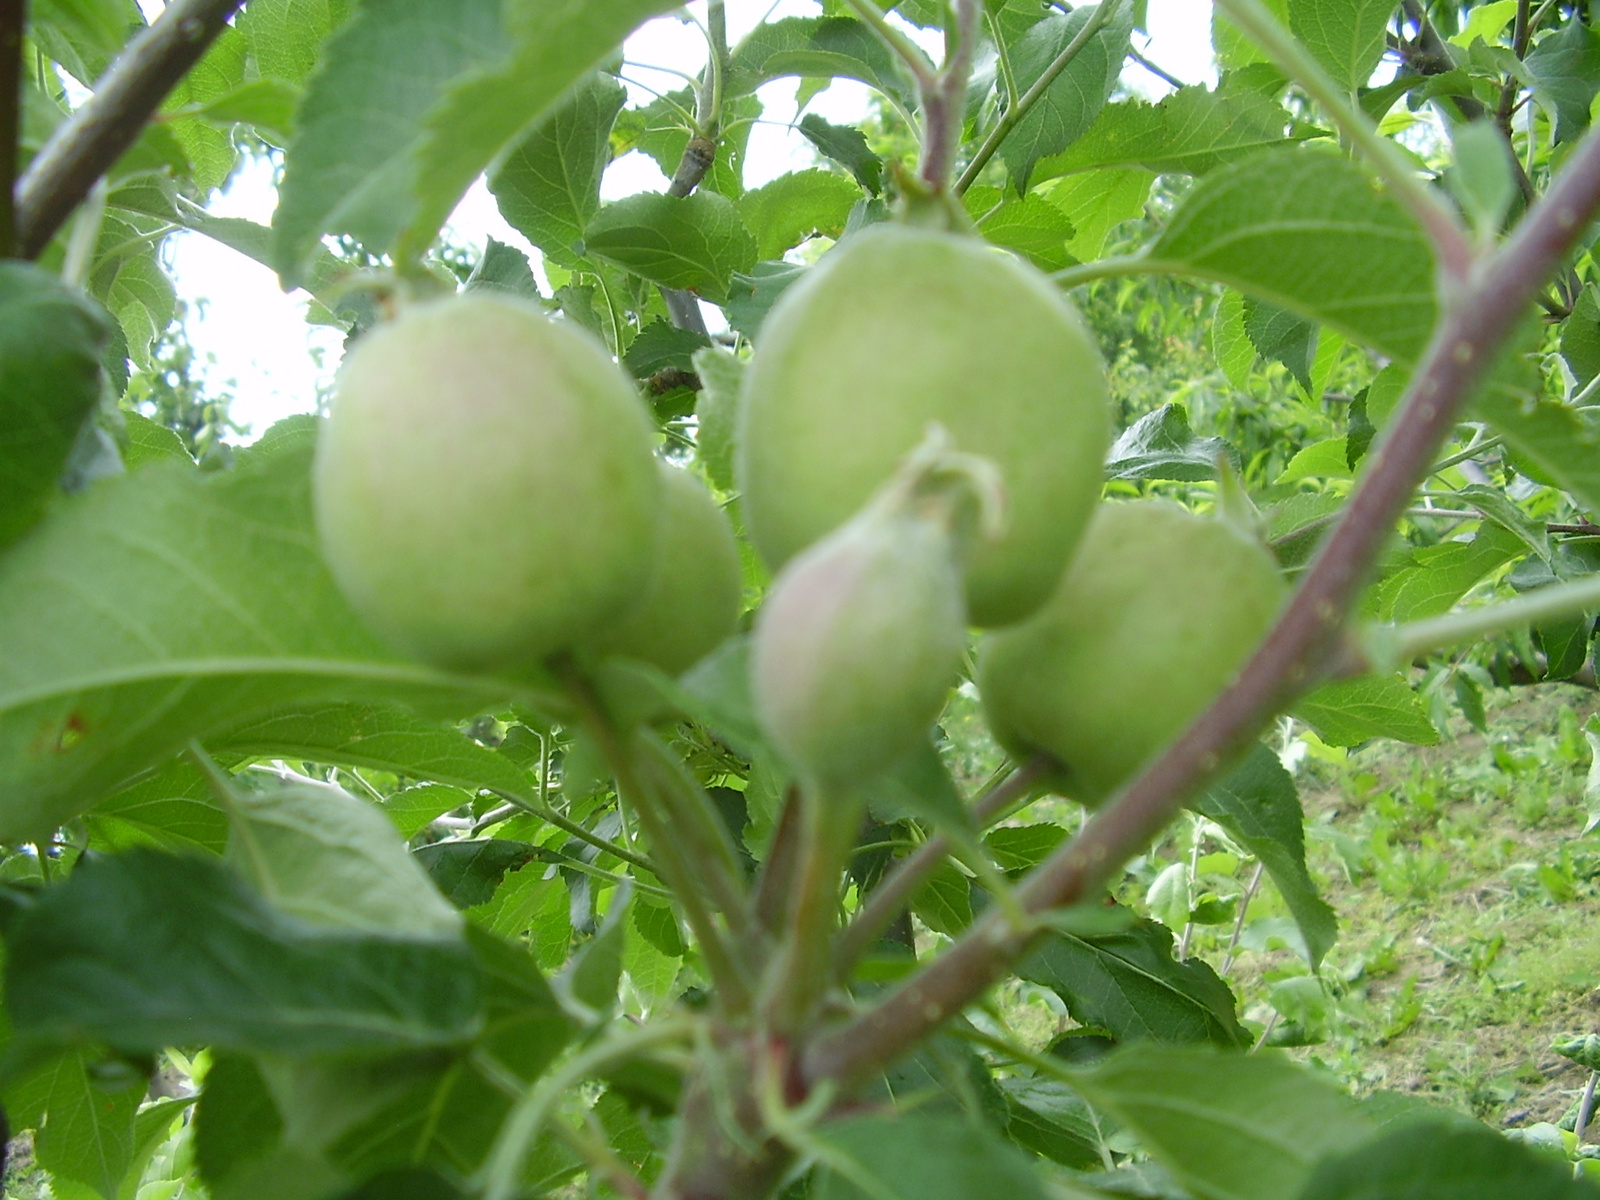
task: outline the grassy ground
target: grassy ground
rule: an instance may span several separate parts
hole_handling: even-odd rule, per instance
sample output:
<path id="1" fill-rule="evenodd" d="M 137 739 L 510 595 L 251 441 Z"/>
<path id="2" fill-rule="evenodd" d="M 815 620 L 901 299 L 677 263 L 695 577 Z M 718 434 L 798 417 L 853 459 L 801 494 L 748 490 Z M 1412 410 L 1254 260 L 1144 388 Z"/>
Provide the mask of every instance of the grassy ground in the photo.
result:
<path id="1" fill-rule="evenodd" d="M 1579 726 L 1600 707 L 1595 693 L 1562 685 L 1498 694 L 1490 705 L 1487 737 L 1459 720 L 1434 748 L 1386 744 L 1306 762 L 1301 769 L 1302 799 L 1308 814 L 1308 864 L 1340 918 L 1342 936 L 1316 981 L 1286 948 L 1241 954 L 1235 980 L 1250 1018 L 1273 1024 L 1272 1041 L 1309 1042 L 1298 1053 L 1332 1068 L 1361 1089 L 1382 1088 L 1411 1092 L 1505 1126 L 1560 1120 L 1584 1082 L 1585 1073 L 1549 1049 L 1554 1038 L 1600 1032 L 1600 832 L 1585 837 L 1584 787 L 1590 753 Z M 1276 898 L 1269 894 L 1252 907 L 1245 940 L 1269 946 Z M 1232 929 L 1210 932 L 1211 961 L 1219 938 Z"/>

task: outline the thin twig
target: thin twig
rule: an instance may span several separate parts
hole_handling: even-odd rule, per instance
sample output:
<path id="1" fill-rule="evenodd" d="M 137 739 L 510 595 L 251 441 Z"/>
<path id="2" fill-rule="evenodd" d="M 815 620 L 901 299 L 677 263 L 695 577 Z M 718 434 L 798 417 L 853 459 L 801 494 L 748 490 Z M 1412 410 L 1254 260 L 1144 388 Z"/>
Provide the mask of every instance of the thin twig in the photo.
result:
<path id="1" fill-rule="evenodd" d="M 1180 90 L 1189 86 L 1134 49 L 1130 48 L 1129 57 L 1136 63 L 1174 88 Z"/>
<path id="2" fill-rule="evenodd" d="M 957 0 L 957 28 L 954 35 L 955 43 L 940 73 L 931 82 L 919 84 L 923 114 L 923 139 L 919 173 L 922 183 L 935 194 L 943 194 L 948 187 L 956 151 L 960 144 L 965 112 L 965 100 L 977 36 L 981 0 Z"/>
<path id="3" fill-rule="evenodd" d="M 853 922 L 842 932 L 835 951 L 833 968 L 837 978 L 846 979 L 860 958 L 893 922 L 919 887 L 955 848 L 951 839 L 941 834 L 926 840 L 917 851 L 898 862 L 871 892 Z M 998 819 L 1020 801 L 1047 775 L 1052 765 L 1045 756 L 1035 756 L 974 802 L 972 809 L 974 826 L 981 829 Z"/>
<path id="4" fill-rule="evenodd" d="M 21 124 L 23 36 L 27 11 L 27 0 L 0 0 L 0 258 L 12 258 L 16 245 L 15 212 L 16 171 Z"/>
<path id="5" fill-rule="evenodd" d="M 1351 102 L 1348 95 L 1259 0 L 1216 0 L 1217 7 L 1245 32 L 1276 66 L 1302 87 L 1365 156 L 1396 198 L 1409 210 L 1431 239 L 1442 272 L 1457 284 L 1467 278 L 1476 257 L 1470 239 L 1453 212 L 1433 190 L 1416 176 L 1409 161 L 1396 145 L 1378 132 L 1375 124 Z"/>
<path id="6" fill-rule="evenodd" d="M 1576 1142 L 1581 1145 L 1584 1141 L 1589 1124 L 1594 1112 L 1597 1081 L 1600 1081 L 1600 1071 L 1591 1071 L 1584 1090 L 1574 1128 Z"/>
<path id="7" fill-rule="evenodd" d="M 139 137 L 152 113 L 216 38 L 243 0 L 173 0 L 156 21 L 127 45 L 95 87 L 93 96 L 58 128 L 31 163 L 16 190 L 16 244 L 21 258 L 36 258 L 101 177 Z"/>
<path id="8" fill-rule="evenodd" d="M 1017 892 L 1029 911 L 1039 912 L 1080 902 L 1104 886 L 1127 859 L 1170 822 L 1185 800 L 1249 747 L 1272 717 L 1320 679 L 1343 651 L 1345 621 L 1390 530 L 1458 419 L 1460 409 L 1545 280 L 1554 272 L 1600 207 L 1600 137 L 1597 130 L 1577 147 L 1544 199 L 1523 219 L 1509 240 L 1475 272 L 1455 304 L 1446 309 L 1407 391 L 1407 399 L 1390 431 L 1368 456 L 1366 474 L 1281 618 L 1235 681 L 1199 719 L 1087 822 L 1080 835 L 1031 872 Z M 979 918 L 950 948 L 869 1009 L 807 1046 L 800 1067 L 805 1081 L 855 1085 L 898 1058 L 1001 977 L 1028 945 L 998 912 Z"/>
<path id="9" fill-rule="evenodd" d="M 956 196 L 964 194 L 975 181 L 1006 138 L 1036 105 L 1054 82 L 1113 16 L 1124 0 L 1103 0 L 1069 43 L 1013 106 L 1008 107 L 974 155 L 953 187 Z"/>
<path id="10" fill-rule="evenodd" d="M 1239 901 L 1237 914 L 1232 933 L 1219 974 L 1225 978 L 1230 972 L 1235 960 L 1249 906 L 1259 888 L 1264 872 L 1264 863 L 1257 861 L 1253 874 Z"/>
<path id="11" fill-rule="evenodd" d="M 612 855 L 623 861 L 659 877 L 659 873 L 655 865 L 649 858 L 634 852 L 591 831 L 545 804 L 539 803 L 517 793 L 496 789 L 487 789 L 492 793 L 569 834 L 576 839 Z"/>

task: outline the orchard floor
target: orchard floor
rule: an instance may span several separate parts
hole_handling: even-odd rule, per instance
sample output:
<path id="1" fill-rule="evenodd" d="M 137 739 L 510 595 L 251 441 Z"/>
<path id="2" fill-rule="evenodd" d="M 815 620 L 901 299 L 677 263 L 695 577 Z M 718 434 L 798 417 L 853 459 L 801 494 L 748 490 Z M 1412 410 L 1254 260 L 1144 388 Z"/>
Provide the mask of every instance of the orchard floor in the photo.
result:
<path id="1" fill-rule="evenodd" d="M 1508 1127 L 1561 1119 L 1585 1083 L 1585 1072 L 1549 1049 L 1555 1039 L 1600 1032 L 1600 831 L 1585 836 L 1585 785 L 1591 753 L 1579 727 L 1600 709 L 1597 693 L 1566 684 L 1497 692 L 1488 703 L 1487 737 L 1456 716 L 1436 747 L 1375 745 L 1349 754 L 1343 762 L 1310 761 L 1302 769 L 1302 798 L 1308 814 L 1310 866 L 1341 920 L 1342 936 L 1323 973 L 1330 996 L 1323 1007 L 1307 1003 L 1302 1026 L 1320 1041 L 1296 1052 L 1327 1065 L 1359 1087 L 1408 1091 Z M 1244 960 L 1237 983 L 1258 1008 L 1297 969 L 1281 951 Z"/>

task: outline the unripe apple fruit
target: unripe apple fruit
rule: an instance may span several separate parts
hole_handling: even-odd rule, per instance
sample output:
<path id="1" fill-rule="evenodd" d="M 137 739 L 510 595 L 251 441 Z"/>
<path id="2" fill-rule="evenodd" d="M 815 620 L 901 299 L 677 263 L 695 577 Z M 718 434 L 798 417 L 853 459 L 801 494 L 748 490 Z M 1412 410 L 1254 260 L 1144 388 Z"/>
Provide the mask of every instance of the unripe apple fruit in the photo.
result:
<path id="1" fill-rule="evenodd" d="M 844 793 L 888 770 L 926 738 L 955 678 L 965 646 L 965 617 L 953 505 L 950 497 L 919 498 L 892 482 L 862 512 L 796 556 L 779 574 L 757 618 L 752 654 L 752 692 L 757 717 L 777 751 L 809 786 L 831 793 Z"/>
<path id="2" fill-rule="evenodd" d="M 503 670 L 528 666 L 592 633 L 636 596 L 652 566 L 661 488 L 650 422 L 630 381 L 591 336 L 518 300 L 467 295 L 421 304 L 366 334 L 343 360 L 330 417 L 321 432 L 313 478 L 317 530 L 325 559 L 353 608 L 393 647 L 424 662 L 451 670 Z"/>
<path id="3" fill-rule="evenodd" d="M 1224 520 L 1194 515 L 1169 502 L 1139 501 L 1101 505 L 1068 572 L 1046 606 L 1026 623 L 987 635 L 979 647 L 978 680 L 987 721 L 997 740 L 1019 759 L 1044 751 L 1061 766 L 1065 793 L 1091 807 L 1099 804 L 1167 744 L 1225 688 L 1270 627 L 1282 603 L 1285 588 L 1274 559 L 1260 543 Z"/>
<path id="4" fill-rule="evenodd" d="M 1106 384 L 1098 352 L 1070 304 L 1043 274 L 975 238 L 927 229 L 883 224 L 847 239 L 781 298 L 765 323 L 744 383 L 737 448 L 737 470 L 748 531 L 758 551 L 774 569 L 851 517 L 891 474 L 933 421 L 948 430 L 957 449 L 994 460 L 1005 487 L 1009 522 L 1003 536 L 974 550 L 966 568 L 966 598 L 971 620 L 984 627 L 1014 623 L 1042 605 L 1061 576 L 1099 494 L 1109 430 Z"/>
<path id="5" fill-rule="evenodd" d="M 593 648 L 601 654 L 625 656 L 649 662 L 676 676 L 712 651 L 735 630 L 742 604 L 743 570 L 736 541 L 726 515 L 702 483 L 688 471 L 663 463 L 660 468 L 663 483 L 660 525 L 652 568 L 641 590 L 619 616 L 598 632 Z"/>

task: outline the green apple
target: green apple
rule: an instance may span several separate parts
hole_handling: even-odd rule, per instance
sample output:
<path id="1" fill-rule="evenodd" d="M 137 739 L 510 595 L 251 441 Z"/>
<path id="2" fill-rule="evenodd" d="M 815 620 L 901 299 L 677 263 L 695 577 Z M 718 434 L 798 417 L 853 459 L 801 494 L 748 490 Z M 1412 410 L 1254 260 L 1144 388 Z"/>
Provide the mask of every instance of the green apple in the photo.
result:
<path id="1" fill-rule="evenodd" d="M 1019 759 L 1044 751 L 1059 763 L 1066 793 L 1094 807 L 1158 753 L 1226 687 L 1268 630 L 1282 605 L 1285 589 L 1275 560 L 1260 543 L 1223 520 L 1195 515 L 1167 501 L 1139 501 L 1101 505 L 1071 566 L 1047 605 L 1026 623 L 987 635 L 980 646 L 977 678 L 987 719 L 996 739 Z"/>
<path id="2" fill-rule="evenodd" d="M 764 325 L 742 391 L 736 465 L 749 535 L 774 570 L 858 512 L 935 421 L 949 431 L 957 450 L 990 458 L 999 468 L 1006 493 L 1008 524 L 1002 537 L 974 549 L 966 569 L 966 603 L 975 624 L 992 627 L 1020 621 L 1044 602 L 1063 572 L 1099 494 L 1109 429 L 1106 383 L 1098 352 L 1070 304 L 1042 273 L 971 236 L 885 224 L 848 238 L 780 299 Z"/>
<path id="3" fill-rule="evenodd" d="M 673 675 L 681 673 L 713 650 L 735 630 L 742 606 L 743 570 L 736 542 L 725 513 L 700 481 L 688 471 L 663 463 L 660 526 L 652 568 L 641 590 L 624 611 L 599 631 L 593 647 L 599 654 L 625 656 L 649 662 Z"/>
<path id="4" fill-rule="evenodd" d="M 325 559 L 352 606 L 396 650 L 446 670 L 515 671 L 585 639 L 624 609 L 646 583 L 654 554 L 662 486 L 653 451 L 653 429 L 631 382 L 589 334 L 520 301 L 468 294 L 418 305 L 360 338 L 341 366 L 330 416 L 320 436 L 313 479 L 317 531 Z"/>

